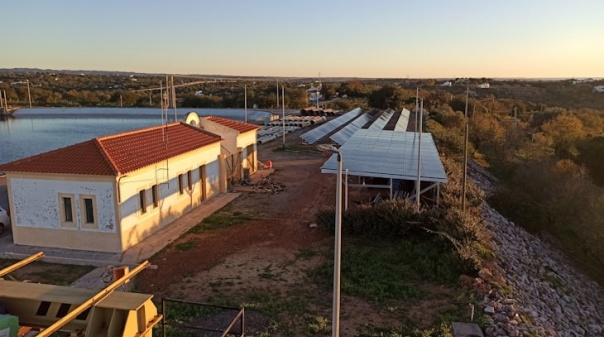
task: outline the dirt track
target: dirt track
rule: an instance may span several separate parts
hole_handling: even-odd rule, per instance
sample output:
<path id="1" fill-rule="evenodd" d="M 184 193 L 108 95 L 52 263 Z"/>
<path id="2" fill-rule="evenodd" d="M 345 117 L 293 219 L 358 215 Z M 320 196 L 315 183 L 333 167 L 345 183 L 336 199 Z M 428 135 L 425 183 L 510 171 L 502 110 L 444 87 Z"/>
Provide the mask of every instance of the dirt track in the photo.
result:
<path id="1" fill-rule="evenodd" d="M 254 220 L 231 227 L 187 235 L 175 243 L 195 240 L 195 246 L 188 250 L 177 250 L 173 244 L 152 258 L 152 263 L 158 265 L 157 269 L 144 272 L 139 278 L 138 282 L 140 291 L 152 293 L 161 296 L 174 296 L 169 289 L 184 277 L 192 276 L 228 261 L 236 265 L 248 262 L 256 257 L 265 260 L 292 252 L 322 244 L 329 245 L 328 236 L 323 229 L 308 227 L 314 220 L 315 211 L 325 205 L 332 204 L 335 199 L 335 176 L 320 173 L 320 167 L 327 158 L 318 153 L 273 151 L 281 146 L 281 142 L 273 142 L 258 146 L 258 156 L 260 161 L 272 160 L 275 171 L 268 179 L 285 185 L 286 190 L 277 194 L 261 193 L 244 193 L 229 206 L 232 210 L 253 216 Z M 298 134 L 290 134 L 287 139 L 287 146 L 297 146 L 299 141 Z M 266 171 L 259 170 L 256 174 L 263 175 Z M 212 276 L 208 274 L 204 279 L 211 280 Z"/>

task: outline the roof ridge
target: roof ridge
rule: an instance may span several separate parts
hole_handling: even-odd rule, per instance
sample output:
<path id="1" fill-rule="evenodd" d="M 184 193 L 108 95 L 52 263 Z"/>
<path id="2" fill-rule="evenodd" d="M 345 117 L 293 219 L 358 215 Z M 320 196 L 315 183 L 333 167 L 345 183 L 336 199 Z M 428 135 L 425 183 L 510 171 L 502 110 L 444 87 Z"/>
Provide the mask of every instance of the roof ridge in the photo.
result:
<path id="1" fill-rule="evenodd" d="M 244 133 L 260 129 L 261 127 L 255 124 L 240 121 L 233 119 L 222 117 L 211 115 L 202 118 L 210 121 L 232 129 L 236 130 L 241 133 L 242 132 Z M 243 127 L 252 128 L 244 131 L 242 130 L 237 130 L 232 124 Z"/>
<path id="2" fill-rule="evenodd" d="M 101 154 L 103 158 L 109 165 L 111 169 L 115 175 L 121 174 L 116 164 L 112 158 L 110 157 L 101 141 L 97 138 L 93 139 L 94 143 Z"/>
<path id="3" fill-rule="evenodd" d="M 168 124 L 162 125 L 153 126 L 141 129 L 137 129 L 109 135 L 94 138 L 100 141 L 117 138 L 120 137 L 142 133 L 152 131 L 160 128 L 169 127 L 176 125 L 183 122 L 173 122 Z"/>

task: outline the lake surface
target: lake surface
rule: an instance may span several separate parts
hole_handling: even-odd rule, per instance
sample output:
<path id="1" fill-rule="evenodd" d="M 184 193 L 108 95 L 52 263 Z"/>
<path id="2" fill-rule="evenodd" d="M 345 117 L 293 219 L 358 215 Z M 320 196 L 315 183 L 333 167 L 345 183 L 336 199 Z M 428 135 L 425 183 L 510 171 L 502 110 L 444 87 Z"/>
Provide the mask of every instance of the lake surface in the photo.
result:
<path id="1" fill-rule="evenodd" d="M 35 108 L 31 109 L 21 109 L 16 112 L 13 117 L 0 121 L 0 163 L 4 163 L 78 143 L 98 137 L 162 124 L 162 110 L 158 108 Z M 244 121 L 246 112 L 242 109 L 203 109 L 181 108 L 176 110 L 176 119 L 182 121 L 188 112 L 194 111 L 201 116 L 214 115 Z M 252 110 L 248 110 L 248 122 L 261 122 L 270 116 L 271 112 Z M 175 118 L 174 110 L 168 110 L 168 116 L 169 122 L 173 122 Z"/>

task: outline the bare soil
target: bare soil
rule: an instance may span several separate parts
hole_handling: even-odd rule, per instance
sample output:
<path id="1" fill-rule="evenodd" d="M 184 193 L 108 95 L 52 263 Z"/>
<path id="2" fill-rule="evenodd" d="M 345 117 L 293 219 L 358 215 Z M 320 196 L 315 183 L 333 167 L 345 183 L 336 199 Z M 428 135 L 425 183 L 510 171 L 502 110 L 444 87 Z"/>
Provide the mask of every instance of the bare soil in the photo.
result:
<path id="1" fill-rule="evenodd" d="M 319 322 L 324 319 L 331 321 L 332 291 L 310 281 L 306 273 L 328 261 L 333 247 L 333 238 L 322 228 L 313 225 L 317 210 L 335 204 L 335 175 L 320 174 L 320 168 L 328 156 L 314 150 L 314 146 L 301 146 L 298 133 L 288 135 L 286 147 L 300 150 L 306 147 L 307 151 L 274 151 L 282 146 L 279 141 L 258 146 L 258 158 L 263 162 L 271 160 L 275 169 L 269 180 L 285 185 L 285 190 L 277 194 L 253 192 L 250 188 L 234 188 L 248 190 L 227 206 L 229 210 L 251 215 L 253 220 L 229 227 L 187 234 L 151 258 L 151 263 L 157 265 L 157 269 L 144 271 L 137 278 L 137 291 L 154 294 L 158 298 L 169 298 L 200 302 L 220 302 L 243 306 L 256 317 L 245 323 L 249 334 L 264 332 L 272 336 L 301 336 L 330 334 Z M 389 327 L 403 324 L 403 317 L 410 317 L 422 327 L 428 327 L 433 324 L 439 308 L 450 306 L 451 299 L 447 289 L 439 289 L 419 303 L 390 306 L 379 306 L 359 298 L 343 295 L 341 302 L 341 335 L 356 336 L 368 326 Z M 177 244 L 191 241 L 195 243 L 191 249 L 178 249 Z M 259 317 L 258 309 L 266 315 L 267 309 L 278 312 L 270 317 Z M 254 180 L 262 178 L 268 171 L 260 170 L 255 175 Z"/>

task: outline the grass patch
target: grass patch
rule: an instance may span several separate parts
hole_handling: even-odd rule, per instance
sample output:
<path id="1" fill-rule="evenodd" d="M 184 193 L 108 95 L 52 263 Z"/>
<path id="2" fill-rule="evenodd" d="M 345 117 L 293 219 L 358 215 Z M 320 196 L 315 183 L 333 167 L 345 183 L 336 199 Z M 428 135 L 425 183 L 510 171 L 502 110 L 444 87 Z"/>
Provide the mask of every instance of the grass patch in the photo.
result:
<path id="1" fill-rule="evenodd" d="M 306 260 L 311 258 L 317 255 L 317 253 L 315 250 L 305 249 L 300 249 L 295 255 L 296 260 Z"/>
<path id="2" fill-rule="evenodd" d="M 288 152 L 301 153 L 299 152 L 312 153 L 318 154 L 323 153 L 319 151 L 313 146 L 284 146 L 286 147 L 279 146 L 281 147 L 276 147 L 272 150 L 275 152 Z"/>
<path id="3" fill-rule="evenodd" d="M 322 334 L 327 335 L 331 333 L 331 320 L 325 317 L 321 316 L 315 316 L 310 319 L 307 325 L 308 334 L 311 335 Z"/>
<path id="4" fill-rule="evenodd" d="M 363 331 L 357 336 L 362 337 L 433 337 L 453 337 L 451 329 L 449 325 L 444 323 L 437 327 L 430 329 L 418 329 L 410 325 L 404 325 L 386 328 L 369 325 L 363 328 Z"/>
<path id="5" fill-rule="evenodd" d="M 295 299 L 283 300 L 265 292 L 254 292 L 247 296 L 241 305 L 247 309 L 251 309 L 268 315 L 274 318 L 276 318 L 278 314 L 285 312 L 295 315 L 301 315 L 308 312 L 307 302 Z"/>
<path id="6" fill-rule="evenodd" d="M 193 239 L 189 239 L 188 241 L 179 243 L 174 246 L 179 250 L 184 251 L 185 251 L 189 250 L 195 247 L 196 241 Z"/>
<path id="7" fill-rule="evenodd" d="M 263 269 L 263 271 L 258 274 L 260 278 L 267 279 L 273 279 L 275 276 L 272 270 L 272 265 L 270 265 Z"/>
<path id="8" fill-rule="evenodd" d="M 40 261 L 36 261 L 16 270 L 9 274 L 9 276 L 5 276 L 5 279 L 11 279 L 10 276 L 19 281 L 23 281 L 27 280 L 32 282 L 55 285 L 67 286 L 96 268 L 92 266 L 71 265 L 51 263 Z M 0 259 L 0 268 L 6 267 L 18 262 L 20 260 Z"/>
<path id="9" fill-rule="evenodd" d="M 247 214 L 237 211 L 231 212 L 227 210 L 222 210 L 207 217 L 189 230 L 189 233 L 198 233 L 204 230 L 212 230 L 231 226 L 245 222 L 253 219 L 253 217 Z"/>
<path id="10" fill-rule="evenodd" d="M 343 293 L 359 296 L 377 302 L 393 299 L 404 299 L 415 298 L 423 294 L 420 290 L 406 283 L 411 272 L 407 264 L 403 262 L 394 250 L 386 250 L 367 247 L 351 247 L 343 250 L 341 261 L 341 289 Z M 333 284 L 333 262 L 329 262 L 309 272 L 310 278 L 316 283 L 327 288 L 331 288 Z"/>

